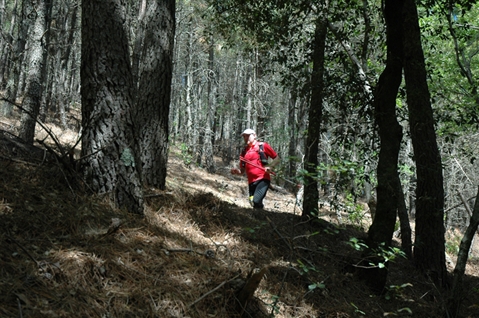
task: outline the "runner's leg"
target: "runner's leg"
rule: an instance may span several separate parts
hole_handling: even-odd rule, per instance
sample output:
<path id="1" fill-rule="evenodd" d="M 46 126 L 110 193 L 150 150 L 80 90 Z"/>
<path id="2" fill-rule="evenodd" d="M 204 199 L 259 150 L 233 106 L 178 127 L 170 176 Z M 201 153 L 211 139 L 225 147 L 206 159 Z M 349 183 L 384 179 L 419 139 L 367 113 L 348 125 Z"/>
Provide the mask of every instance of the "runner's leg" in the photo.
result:
<path id="1" fill-rule="evenodd" d="M 254 203 L 253 201 L 255 192 L 258 182 L 254 182 L 248 185 L 249 194 L 248 199 L 248 200 L 251 206 L 254 207 Z"/>
<path id="2" fill-rule="evenodd" d="M 263 201 L 264 197 L 265 197 L 271 181 L 267 180 L 264 179 L 254 183 L 256 183 L 256 185 L 254 191 L 253 203 L 253 207 L 257 209 L 263 209 L 264 206 Z"/>

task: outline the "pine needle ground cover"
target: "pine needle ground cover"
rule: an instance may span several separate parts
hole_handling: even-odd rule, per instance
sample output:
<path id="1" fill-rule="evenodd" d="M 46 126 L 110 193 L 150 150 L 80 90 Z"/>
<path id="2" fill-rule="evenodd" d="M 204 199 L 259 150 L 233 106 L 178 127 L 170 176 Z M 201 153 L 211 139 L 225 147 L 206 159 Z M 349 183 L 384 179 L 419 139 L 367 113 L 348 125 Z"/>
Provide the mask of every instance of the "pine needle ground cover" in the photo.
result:
<path id="1" fill-rule="evenodd" d="M 322 218 L 312 224 L 301 221 L 294 195 L 272 190 L 267 194 L 266 211 L 255 214 L 248 206 L 245 180 L 228 174 L 230 166 L 218 160 L 218 174 L 209 174 L 199 168 L 184 165 L 177 150 L 171 150 L 166 190 L 145 189 L 147 207 L 144 217 L 111 208 L 106 197 L 91 196 L 80 180 L 67 173 L 54 161 L 36 157 L 0 142 L 0 317 L 334 317 L 442 317 L 445 293 L 437 290 L 426 278 L 417 275 L 411 263 L 401 257 L 389 265 L 388 291 L 382 295 L 372 294 L 353 266 L 361 261 L 361 254 L 349 244 L 351 238 L 365 238 L 367 225 L 338 223 L 334 213 L 325 208 Z M 464 317 L 479 317 L 479 299 L 478 256 L 473 254 L 467 269 L 464 288 L 465 296 L 462 308 Z"/>

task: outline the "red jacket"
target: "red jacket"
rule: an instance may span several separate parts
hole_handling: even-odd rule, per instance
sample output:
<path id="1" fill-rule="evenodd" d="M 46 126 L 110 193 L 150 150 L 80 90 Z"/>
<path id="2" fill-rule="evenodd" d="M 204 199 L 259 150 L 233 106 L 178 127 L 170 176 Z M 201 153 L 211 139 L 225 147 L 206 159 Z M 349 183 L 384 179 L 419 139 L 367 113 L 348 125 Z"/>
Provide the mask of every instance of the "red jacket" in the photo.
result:
<path id="1" fill-rule="evenodd" d="M 271 180 L 270 174 L 263 169 L 258 167 L 263 167 L 260 157 L 259 152 L 259 141 L 255 141 L 253 145 L 248 145 L 241 153 L 241 157 L 254 164 L 247 163 L 240 160 L 240 167 L 245 169 L 248 180 L 248 185 L 256 181 L 263 179 Z M 263 141 L 263 148 L 266 158 L 270 158 L 275 159 L 277 156 L 277 154 L 269 144 Z"/>

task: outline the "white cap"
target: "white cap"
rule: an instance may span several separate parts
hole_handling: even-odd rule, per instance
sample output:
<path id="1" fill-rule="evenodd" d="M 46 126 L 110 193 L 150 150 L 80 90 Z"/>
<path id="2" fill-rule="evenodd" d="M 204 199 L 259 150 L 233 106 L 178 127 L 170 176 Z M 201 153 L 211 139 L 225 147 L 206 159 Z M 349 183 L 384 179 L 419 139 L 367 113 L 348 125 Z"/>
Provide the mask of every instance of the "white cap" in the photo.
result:
<path id="1" fill-rule="evenodd" d="M 249 129 L 244 130 L 242 134 L 241 133 L 242 137 L 244 135 L 248 135 L 252 134 L 256 135 L 255 131 L 251 129 L 247 128 Z"/>

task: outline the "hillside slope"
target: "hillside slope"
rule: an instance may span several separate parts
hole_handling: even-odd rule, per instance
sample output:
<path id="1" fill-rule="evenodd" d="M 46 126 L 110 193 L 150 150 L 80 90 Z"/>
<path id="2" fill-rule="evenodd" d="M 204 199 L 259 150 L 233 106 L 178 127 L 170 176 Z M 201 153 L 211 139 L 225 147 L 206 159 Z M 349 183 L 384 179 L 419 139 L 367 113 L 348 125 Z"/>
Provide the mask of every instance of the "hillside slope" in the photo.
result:
<path id="1" fill-rule="evenodd" d="M 371 292 L 352 265 L 360 263 L 361 255 L 347 243 L 352 238 L 363 238 L 366 232 L 358 225 L 339 225 L 326 210 L 324 218 L 312 223 L 301 222 L 293 194 L 272 190 L 267 194 L 266 211 L 254 213 L 246 202 L 246 179 L 229 175 L 229 166 L 217 160 L 218 174 L 209 174 L 200 168 L 184 166 L 179 152 L 173 148 L 170 155 L 166 190 L 146 189 L 147 209 L 143 217 L 112 208 L 105 197 L 92 196 L 77 177 L 38 152 L 37 156 L 30 150 L 4 142 L 0 146 L 0 317 L 241 317 L 315 317 L 382 317 L 387 316 L 442 317 L 445 294 L 439 291 L 426 279 L 418 275 L 407 260 L 400 258 L 390 265 L 388 292 L 379 296 Z M 468 275 L 465 280 L 465 296 L 462 317 L 479 317 L 479 276 Z M 239 293 L 251 275 L 259 286 L 247 285 L 252 296 Z M 468 274 L 477 273 L 478 260 L 475 256 L 468 268 Z M 248 299 L 244 308 L 238 305 L 238 297 Z"/>

